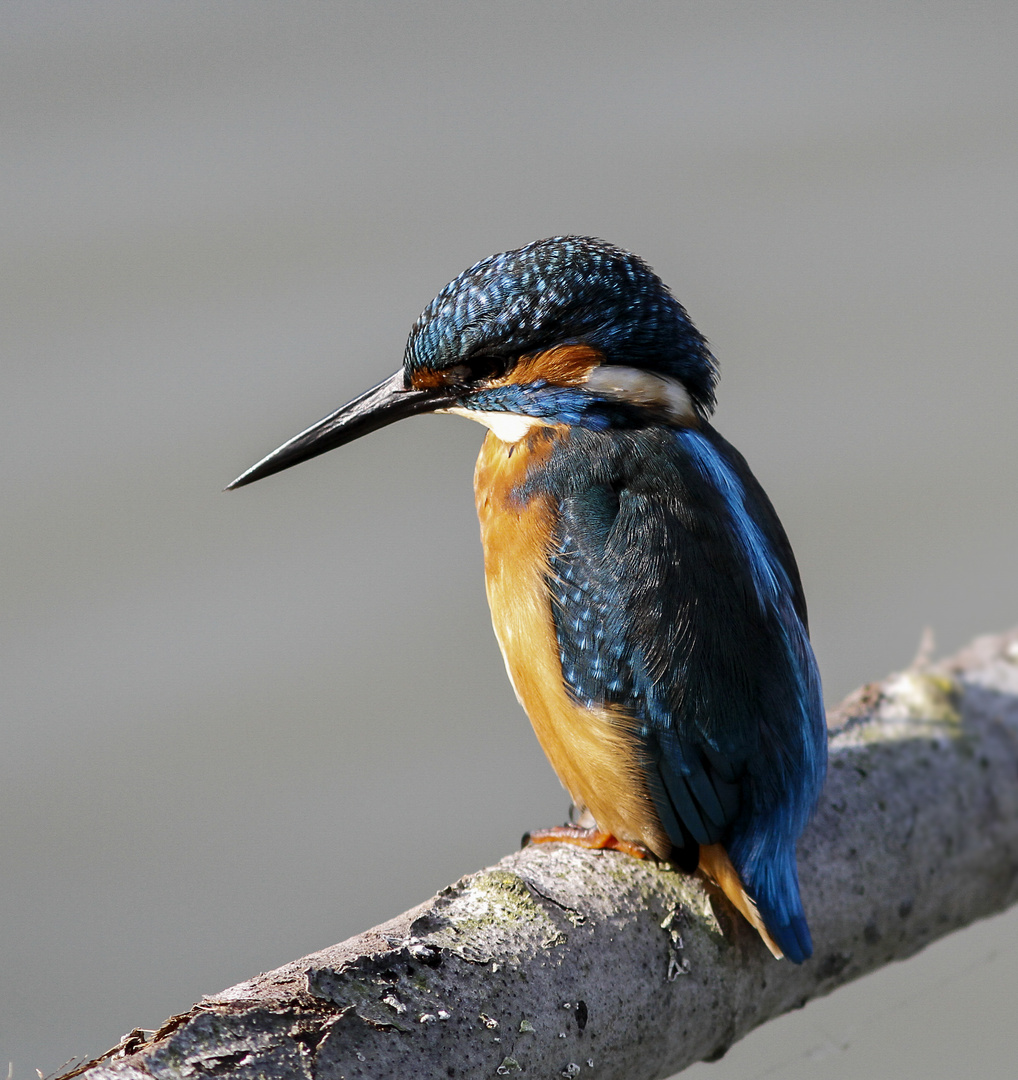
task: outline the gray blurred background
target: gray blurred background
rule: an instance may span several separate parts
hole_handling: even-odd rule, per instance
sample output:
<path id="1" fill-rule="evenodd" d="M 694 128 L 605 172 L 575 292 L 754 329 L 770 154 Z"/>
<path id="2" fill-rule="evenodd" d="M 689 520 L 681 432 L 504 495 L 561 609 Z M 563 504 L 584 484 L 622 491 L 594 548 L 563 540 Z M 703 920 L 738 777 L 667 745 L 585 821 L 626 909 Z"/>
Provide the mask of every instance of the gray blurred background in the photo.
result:
<path id="1" fill-rule="evenodd" d="M 723 363 L 717 426 L 746 454 L 782 516 L 800 559 L 828 701 L 911 661 L 924 626 L 934 627 L 940 654 L 1018 621 L 1015 401 L 1018 131 L 1018 8 L 1013 1 L 831 4 L 750 2 L 425 4 L 8 2 L 0 8 L 2 112 L 2 749 L 0 757 L 0 1065 L 21 1080 L 105 1049 L 135 1024 L 152 1028 L 199 997 L 377 923 L 512 849 L 525 829 L 561 821 L 567 802 L 511 694 L 488 622 L 470 480 L 482 429 L 450 417 L 414 420 L 235 494 L 219 489 L 268 450 L 396 368 L 411 321 L 446 280 L 485 255 L 559 232 L 595 234 L 638 251 L 671 283 Z M 698 1079 L 1015 1076 L 1018 1054 L 1018 913 L 987 922 L 755 1033 L 718 1064 L 693 1067 Z"/>

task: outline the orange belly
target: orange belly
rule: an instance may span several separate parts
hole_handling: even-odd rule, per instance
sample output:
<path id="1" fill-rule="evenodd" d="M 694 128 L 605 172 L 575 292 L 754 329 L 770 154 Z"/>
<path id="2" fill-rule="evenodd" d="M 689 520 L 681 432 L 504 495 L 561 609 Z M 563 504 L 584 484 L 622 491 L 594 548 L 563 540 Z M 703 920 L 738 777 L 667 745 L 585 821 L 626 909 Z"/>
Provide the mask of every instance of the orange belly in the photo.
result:
<path id="1" fill-rule="evenodd" d="M 487 594 L 495 632 L 515 691 L 553 768 L 576 804 L 590 810 L 600 829 L 622 839 L 639 842 L 666 859 L 672 847 L 655 813 L 635 750 L 631 720 L 613 709 L 588 709 L 575 701 L 564 684 L 547 582 L 549 550 L 555 528 L 555 508 L 552 499 L 536 496 L 523 505 L 511 495 L 532 467 L 552 453 L 559 434 L 552 428 L 537 428 L 518 443 L 506 444 L 491 433 L 486 436 L 475 470 L 475 494 L 484 551 Z"/>

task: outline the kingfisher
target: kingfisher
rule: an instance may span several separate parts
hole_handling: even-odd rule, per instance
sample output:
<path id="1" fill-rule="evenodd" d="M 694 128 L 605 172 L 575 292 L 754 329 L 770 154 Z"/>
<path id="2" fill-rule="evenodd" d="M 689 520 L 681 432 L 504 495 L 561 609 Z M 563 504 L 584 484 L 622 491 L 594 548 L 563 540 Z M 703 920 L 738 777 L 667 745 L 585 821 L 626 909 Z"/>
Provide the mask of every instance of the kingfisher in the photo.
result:
<path id="1" fill-rule="evenodd" d="M 718 369 L 708 344 L 665 284 L 640 257 L 596 238 L 560 235 L 486 258 L 456 277 L 430 302 L 410 331 L 401 370 L 277 448 L 228 486 L 235 489 L 328 451 L 403 418 L 426 413 L 453 413 L 488 428 L 473 477 L 492 621 L 512 685 L 551 764 L 574 803 L 575 823 L 530 834 L 533 841 L 559 840 L 656 857 L 710 878 L 754 927 L 773 954 L 801 964 L 813 951 L 798 882 L 796 844 L 818 801 L 826 770 L 826 727 L 819 673 L 809 638 L 804 593 L 790 544 L 769 499 L 741 455 L 711 425 Z"/>

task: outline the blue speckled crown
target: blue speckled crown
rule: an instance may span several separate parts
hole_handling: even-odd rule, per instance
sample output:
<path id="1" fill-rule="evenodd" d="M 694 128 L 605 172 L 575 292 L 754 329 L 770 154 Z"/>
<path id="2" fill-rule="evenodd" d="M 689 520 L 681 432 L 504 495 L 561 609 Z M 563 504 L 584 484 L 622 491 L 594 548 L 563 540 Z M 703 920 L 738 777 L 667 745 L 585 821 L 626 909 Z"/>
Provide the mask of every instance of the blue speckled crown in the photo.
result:
<path id="1" fill-rule="evenodd" d="M 603 353 L 607 362 L 652 370 L 681 380 L 699 410 L 706 415 L 713 411 L 717 366 L 705 340 L 665 285 L 641 258 L 594 237 L 563 236 L 543 240 L 482 260 L 449 283 L 426 308 L 410 332 L 403 365 L 409 375 L 421 369 L 440 370 L 481 354 L 513 356 L 535 352 L 566 341 L 584 341 Z"/>

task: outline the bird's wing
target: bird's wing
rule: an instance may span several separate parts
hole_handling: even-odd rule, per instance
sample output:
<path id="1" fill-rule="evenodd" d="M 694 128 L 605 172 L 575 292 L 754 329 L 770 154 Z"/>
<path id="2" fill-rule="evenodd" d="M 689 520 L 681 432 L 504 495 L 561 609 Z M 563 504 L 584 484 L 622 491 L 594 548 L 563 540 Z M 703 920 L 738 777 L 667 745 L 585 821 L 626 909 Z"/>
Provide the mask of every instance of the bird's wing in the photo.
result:
<path id="1" fill-rule="evenodd" d="M 796 674 L 783 637 L 782 618 L 804 622 L 805 611 L 794 559 L 772 508 L 740 457 L 710 429 L 685 438 L 670 430 L 628 436 L 628 453 L 599 454 L 589 446 L 587 459 L 600 464 L 559 496 L 558 534 L 550 559 L 549 581 L 563 676 L 573 696 L 590 707 L 611 706 L 633 719 L 648 787 L 664 829 L 680 851 L 723 841 L 749 798 L 783 788 L 781 739 L 801 740 L 795 715 Z M 761 575 L 777 578 L 775 597 L 761 596 Z M 740 501 L 737 512 L 725 479 L 734 483 Z M 580 436 L 578 448 L 597 436 Z"/>

